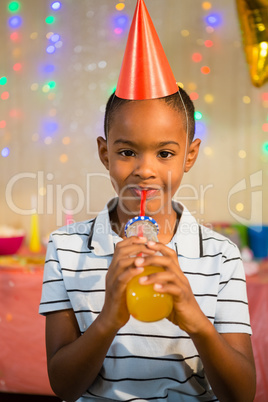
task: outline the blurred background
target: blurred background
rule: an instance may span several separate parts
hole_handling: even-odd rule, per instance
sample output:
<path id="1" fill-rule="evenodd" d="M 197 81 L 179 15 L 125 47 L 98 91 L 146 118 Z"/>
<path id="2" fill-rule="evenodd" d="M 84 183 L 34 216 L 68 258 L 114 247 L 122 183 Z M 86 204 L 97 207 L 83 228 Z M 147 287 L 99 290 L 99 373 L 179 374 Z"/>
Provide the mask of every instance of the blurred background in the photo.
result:
<path id="1" fill-rule="evenodd" d="M 38 212 L 40 236 L 45 237 L 53 230 L 66 223 L 66 219 L 78 221 L 93 218 L 114 194 L 107 172 L 98 159 L 96 138 L 103 134 L 103 122 L 106 101 L 116 86 L 130 25 L 136 4 L 135 0 L 64 0 L 60 2 L 49 0 L 30 0 L 10 1 L 2 0 L 0 16 L 0 190 L 0 224 L 24 229 L 29 238 L 32 213 Z M 146 0 L 146 4 L 176 78 L 193 99 L 196 109 L 196 137 L 201 138 L 202 144 L 198 161 L 192 171 L 186 174 L 175 198 L 182 201 L 201 223 L 236 223 L 248 226 L 268 223 L 268 189 L 267 185 L 268 137 L 268 85 L 264 82 L 258 87 L 252 83 L 244 50 L 240 21 L 235 0 L 213 0 L 209 2 L 198 0 Z"/>
<path id="2" fill-rule="evenodd" d="M 45 319 L 38 315 L 48 234 L 56 228 L 74 221 L 87 220 L 95 216 L 114 195 L 108 173 L 100 162 L 97 153 L 96 138 L 103 135 L 104 112 L 107 99 L 116 87 L 130 25 L 137 0 L 19 0 L 0 0 L 0 311 L 0 367 L 0 399 L 4 401 L 44 401 L 53 398 L 46 371 L 45 334 Z M 195 166 L 185 177 L 174 198 L 184 203 L 201 224 L 212 225 L 214 229 L 231 238 L 240 247 L 245 269 L 253 335 L 252 339 L 257 371 L 257 390 L 255 402 L 267 402 L 268 382 L 266 366 L 268 357 L 268 321 L 259 318 L 267 316 L 268 296 L 268 86 L 268 0 L 144 0 L 148 9 L 177 81 L 188 92 L 196 107 L 196 134 L 202 141 L 199 157 Z"/>

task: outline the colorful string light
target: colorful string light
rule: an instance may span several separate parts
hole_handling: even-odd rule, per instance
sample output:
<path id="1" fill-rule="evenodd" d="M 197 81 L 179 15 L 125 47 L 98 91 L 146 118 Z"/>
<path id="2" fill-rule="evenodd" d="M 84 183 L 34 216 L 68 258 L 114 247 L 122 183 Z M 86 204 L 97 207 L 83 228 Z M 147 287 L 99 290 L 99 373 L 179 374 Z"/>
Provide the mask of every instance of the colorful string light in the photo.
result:
<path id="1" fill-rule="evenodd" d="M 262 127 L 262 129 L 264 132 L 268 132 L 268 123 L 264 123 Z"/>
<path id="2" fill-rule="evenodd" d="M 181 35 L 184 37 L 188 37 L 190 34 L 191 33 L 187 30 L 185 29 L 181 31 Z"/>
<path id="3" fill-rule="evenodd" d="M 191 100 L 194 101 L 198 99 L 199 97 L 198 93 L 196 92 L 191 92 L 189 96 L 190 96 Z"/>
<path id="4" fill-rule="evenodd" d="M 20 37 L 18 32 L 13 32 L 12 34 L 11 32 L 10 39 L 14 42 L 15 42 L 19 41 Z"/>
<path id="5" fill-rule="evenodd" d="M 54 23 L 55 21 L 55 17 L 53 16 L 48 16 L 45 21 L 48 25 L 49 23 L 49 25 Z"/>
<path id="6" fill-rule="evenodd" d="M 18 118 L 22 117 L 22 111 L 19 109 L 11 109 L 9 112 L 9 116 L 12 118 Z"/>
<path id="7" fill-rule="evenodd" d="M 205 40 L 204 44 L 206 48 L 207 47 L 209 48 L 212 47 L 214 45 L 212 40 Z"/>
<path id="8" fill-rule="evenodd" d="M 268 155 L 268 142 L 265 142 L 262 147 L 262 150 L 265 155 Z"/>
<path id="9" fill-rule="evenodd" d="M 123 3 L 118 3 L 115 7 L 118 11 L 122 11 L 125 7 L 125 4 Z"/>
<path id="10" fill-rule="evenodd" d="M 8 22 L 10 27 L 14 29 L 17 28 L 19 28 L 22 24 L 22 18 L 19 16 L 12 16 L 14 17 L 10 17 Z"/>
<path id="11" fill-rule="evenodd" d="M 10 95 L 8 91 L 6 91 L 1 94 L 1 99 L 3 100 L 7 100 L 8 99 Z"/>
<path id="12" fill-rule="evenodd" d="M 197 111 L 196 110 L 194 116 L 196 120 L 201 120 L 203 116 L 201 112 Z"/>
<path id="13" fill-rule="evenodd" d="M 71 141 L 70 137 L 65 137 L 62 139 L 62 143 L 65 145 L 69 145 Z"/>
<path id="14" fill-rule="evenodd" d="M 47 64 L 43 67 L 43 71 L 46 73 L 51 73 L 55 71 L 55 66 L 52 64 Z"/>
<path id="15" fill-rule="evenodd" d="M 0 78 L 0 85 L 6 85 L 7 81 L 7 77 L 3 76 Z"/>
<path id="16" fill-rule="evenodd" d="M 55 81 L 51 81 L 46 84 L 51 88 L 49 89 L 51 89 L 55 88 L 56 84 L 56 82 Z"/>
<path id="17" fill-rule="evenodd" d="M 211 70 L 210 69 L 208 66 L 204 66 L 200 68 L 202 69 L 201 70 L 202 74 L 206 75 L 210 73 Z"/>
<path id="18" fill-rule="evenodd" d="M 188 85 L 188 87 L 189 91 L 194 92 L 192 91 L 196 91 L 197 87 L 197 84 L 194 82 L 190 82 Z"/>
<path id="19" fill-rule="evenodd" d="M 123 29 L 121 28 L 115 28 L 114 30 L 115 34 L 120 35 L 123 31 Z"/>
<path id="20" fill-rule="evenodd" d="M 53 42 L 55 43 L 59 41 L 60 39 L 60 35 L 58 34 L 52 34 L 50 38 L 49 39 Z"/>
<path id="21" fill-rule="evenodd" d="M 36 32 L 32 32 L 30 36 L 31 39 L 34 40 L 38 38 L 38 33 Z"/>
<path id="22" fill-rule="evenodd" d="M 114 18 L 114 24 L 115 28 L 114 29 L 114 33 L 118 35 L 122 34 L 128 27 L 129 23 L 129 19 L 128 15 L 120 15 L 122 14 L 118 15 Z"/>
<path id="23" fill-rule="evenodd" d="M 206 131 L 206 126 L 203 122 L 199 121 L 196 121 L 195 127 L 196 129 L 196 136 L 201 139 L 203 139 L 205 135 Z"/>
<path id="24" fill-rule="evenodd" d="M 203 2 L 202 4 L 202 8 L 205 10 L 209 10 L 212 6 L 210 2 Z"/>
<path id="25" fill-rule="evenodd" d="M 51 45 L 49 45 L 48 47 L 47 45 L 46 51 L 48 54 L 52 54 L 55 53 L 56 49 L 55 46 Z"/>
<path id="26" fill-rule="evenodd" d="M 20 3 L 16 1 L 12 1 L 8 6 L 8 10 L 12 13 L 18 11 L 20 8 Z"/>
<path id="27" fill-rule="evenodd" d="M 222 22 L 222 18 L 220 14 L 216 13 L 210 13 L 205 19 L 207 25 L 214 27 L 214 28 L 219 26 Z"/>
<path id="28" fill-rule="evenodd" d="M 68 160 L 68 156 L 65 154 L 61 154 L 59 160 L 60 158 L 60 162 L 62 163 L 66 163 Z"/>
<path id="29" fill-rule="evenodd" d="M 22 68 L 22 64 L 21 63 L 17 63 L 13 65 L 13 70 L 17 72 L 21 70 Z"/>
<path id="30" fill-rule="evenodd" d="M 244 209 L 244 204 L 240 202 L 241 203 L 237 203 L 235 208 L 237 208 L 235 209 L 239 212 L 242 212 Z"/>
<path id="31" fill-rule="evenodd" d="M 45 132 L 48 133 L 53 133 L 57 131 L 58 129 L 58 123 L 54 121 L 45 121 L 43 127 Z"/>
<path id="32" fill-rule="evenodd" d="M 61 2 L 57 1 L 56 1 L 51 4 L 51 8 L 55 11 L 59 10 L 60 9 L 62 5 Z"/>
<path id="33" fill-rule="evenodd" d="M 241 159 L 245 159 L 247 155 L 246 151 L 244 150 L 240 150 L 238 153 L 239 158 Z"/>
<path id="34" fill-rule="evenodd" d="M 265 91 L 262 95 L 262 100 L 264 101 L 268 101 L 268 93 L 266 92 Z"/>
<path id="35" fill-rule="evenodd" d="M 193 53 L 192 58 L 192 60 L 196 63 L 200 62 L 201 60 L 202 62 L 202 58 L 203 58 L 201 54 L 199 53 Z"/>
<path id="36" fill-rule="evenodd" d="M 10 149 L 7 147 L 6 147 L 2 149 L 1 153 L 2 157 L 8 157 L 10 153 Z"/>
<path id="37" fill-rule="evenodd" d="M 209 104 L 213 103 L 214 101 L 214 95 L 210 94 L 206 94 L 204 97 L 204 101 Z"/>
<path id="38" fill-rule="evenodd" d="M 248 104 L 252 101 L 251 100 L 249 96 L 243 96 L 242 101 L 243 99 L 243 103 Z"/>

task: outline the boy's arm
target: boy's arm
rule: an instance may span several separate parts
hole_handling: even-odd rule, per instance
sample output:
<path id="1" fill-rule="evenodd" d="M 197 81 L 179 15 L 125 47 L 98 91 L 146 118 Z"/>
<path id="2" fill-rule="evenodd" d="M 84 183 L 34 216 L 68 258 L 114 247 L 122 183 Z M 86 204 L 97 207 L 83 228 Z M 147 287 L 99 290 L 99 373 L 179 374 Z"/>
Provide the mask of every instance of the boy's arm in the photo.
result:
<path id="1" fill-rule="evenodd" d="M 154 284 L 154 288 L 161 293 L 170 293 L 173 297 L 173 310 L 169 318 L 173 323 L 189 334 L 197 349 L 203 364 L 209 382 L 215 394 L 221 402 L 252 402 L 255 394 L 255 368 L 251 344 L 250 335 L 245 333 L 232 333 L 220 334 L 202 311 L 195 298 L 188 280 L 181 270 L 176 253 L 168 247 L 159 243 L 148 242 L 147 247 L 154 250 L 159 251 L 162 255 L 155 254 L 154 256 L 146 257 L 145 265 L 158 265 L 164 267 L 166 271 L 151 275 L 147 278 L 140 279 L 140 283 L 147 284 Z"/>
<path id="2" fill-rule="evenodd" d="M 119 242 L 116 246 L 113 258 L 106 276 L 105 302 L 101 312 L 82 336 L 73 309 L 68 309 L 46 314 L 46 341 L 48 368 L 48 372 L 52 389 L 58 396 L 67 401 L 75 401 L 89 388 L 96 378 L 101 368 L 107 352 L 117 332 L 130 319 L 126 304 L 125 293 L 127 282 L 144 270 L 138 266 L 140 258 L 132 257 L 141 253 L 154 254 L 154 251 L 148 251 L 145 238 L 132 237 Z"/>
<path id="3" fill-rule="evenodd" d="M 251 344 L 250 335 L 241 333 L 237 333 L 219 334 L 211 323 L 207 319 L 207 323 L 202 330 L 198 333 L 190 335 L 197 349 L 205 369 L 206 374 L 215 394 L 221 402 L 253 402 L 256 389 L 256 379 L 254 359 Z"/>
<path id="4" fill-rule="evenodd" d="M 48 372 L 51 386 L 56 395 L 69 402 L 77 400 L 88 388 L 96 378 L 100 370 L 108 350 L 118 330 L 109 326 L 103 320 L 101 314 L 97 318 L 81 337 L 80 332 L 73 309 L 70 309 L 48 314 L 46 317 L 46 341 Z"/>

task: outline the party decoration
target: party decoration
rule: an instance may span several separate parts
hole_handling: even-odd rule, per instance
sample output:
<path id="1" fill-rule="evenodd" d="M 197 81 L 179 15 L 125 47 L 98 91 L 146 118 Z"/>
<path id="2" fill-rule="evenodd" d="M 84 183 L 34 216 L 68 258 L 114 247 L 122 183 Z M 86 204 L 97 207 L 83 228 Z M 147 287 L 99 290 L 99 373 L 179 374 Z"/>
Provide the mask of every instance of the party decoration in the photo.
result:
<path id="1" fill-rule="evenodd" d="M 39 229 L 39 218 L 37 212 L 34 212 L 31 216 L 30 236 L 29 248 L 31 252 L 35 253 L 40 252 L 41 248 L 40 238 Z M 35 196 L 32 196 L 31 202 L 32 206 L 32 208 L 36 211 L 37 204 L 37 200 Z"/>
<path id="2" fill-rule="evenodd" d="M 6 85 L 7 81 L 7 78 L 3 76 L 3 77 L 0 78 L 0 85 Z"/>
<path id="3" fill-rule="evenodd" d="M 1 99 L 3 100 L 7 100 L 9 97 L 10 96 L 8 91 L 4 91 L 1 95 Z"/>
<path id="4" fill-rule="evenodd" d="M 118 3 L 115 7 L 118 11 L 122 11 L 125 7 L 125 4 L 123 3 Z"/>
<path id="5" fill-rule="evenodd" d="M 268 142 L 265 142 L 262 147 L 263 153 L 266 155 L 268 155 Z"/>
<path id="6" fill-rule="evenodd" d="M 9 19 L 9 26 L 12 28 L 19 28 L 21 26 L 22 22 L 22 18 L 19 16 L 14 16 Z"/>
<path id="7" fill-rule="evenodd" d="M 59 10 L 60 9 L 62 4 L 60 3 L 62 2 L 56 1 L 51 4 L 51 8 L 55 11 Z"/>
<path id="8" fill-rule="evenodd" d="M 45 21 L 46 21 L 47 24 L 53 24 L 55 21 L 55 17 L 53 16 L 48 16 Z"/>
<path id="9" fill-rule="evenodd" d="M 195 120 L 201 120 L 203 116 L 201 112 L 197 111 L 196 110 L 194 114 Z"/>
<path id="10" fill-rule="evenodd" d="M 238 13 L 243 37 L 244 47 L 247 62 L 249 66 L 250 74 L 253 85 L 260 88 L 268 79 L 268 0 L 236 0 Z"/>
<path id="11" fill-rule="evenodd" d="M 31 252 L 40 252 L 41 248 L 39 233 L 39 219 L 37 213 L 36 213 L 31 216 L 31 226 L 30 239 L 29 248 Z"/>
<path id="12" fill-rule="evenodd" d="M 214 27 L 216 27 L 220 25 L 222 21 L 222 19 L 221 15 L 216 13 L 212 13 L 207 16 L 205 20 L 206 20 L 207 25 Z"/>
<path id="13" fill-rule="evenodd" d="M 121 98 L 134 100 L 151 99 L 163 97 L 176 93 L 178 90 L 177 84 L 152 21 L 147 9 L 143 0 L 138 0 L 130 30 L 124 56 L 116 91 L 116 95 Z"/>
<path id="14" fill-rule="evenodd" d="M 6 147 L 2 149 L 1 153 L 2 157 L 8 157 L 10 153 L 10 149 L 7 147 Z"/>
<path id="15" fill-rule="evenodd" d="M 8 6 L 8 10 L 13 13 L 14 12 L 18 11 L 20 8 L 20 3 L 16 1 L 12 1 Z"/>

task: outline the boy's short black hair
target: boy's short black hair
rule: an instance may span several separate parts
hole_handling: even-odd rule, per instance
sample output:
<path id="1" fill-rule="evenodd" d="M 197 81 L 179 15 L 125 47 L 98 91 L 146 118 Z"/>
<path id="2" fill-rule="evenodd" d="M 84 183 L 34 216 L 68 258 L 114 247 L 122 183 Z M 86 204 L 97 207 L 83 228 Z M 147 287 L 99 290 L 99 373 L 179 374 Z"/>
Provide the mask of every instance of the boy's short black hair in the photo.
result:
<path id="1" fill-rule="evenodd" d="M 179 86 L 179 92 L 159 99 L 165 101 L 167 104 L 169 106 L 179 113 L 180 113 L 183 119 L 185 130 L 187 133 L 187 124 L 188 126 L 188 131 L 189 141 L 190 145 L 193 140 L 195 133 L 195 117 L 194 119 L 195 110 L 194 105 L 188 94 L 181 88 Z M 105 112 L 104 127 L 105 137 L 107 140 L 109 130 L 111 123 L 113 117 L 116 111 L 123 105 L 130 102 L 136 102 L 136 100 L 130 100 L 122 99 L 117 97 L 114 92 L 110 97 L 107 103 Z M 185 116 L 187 111 L 187 117 Z"/>

